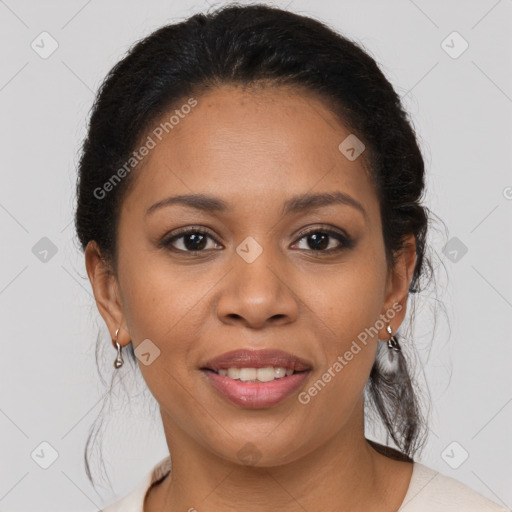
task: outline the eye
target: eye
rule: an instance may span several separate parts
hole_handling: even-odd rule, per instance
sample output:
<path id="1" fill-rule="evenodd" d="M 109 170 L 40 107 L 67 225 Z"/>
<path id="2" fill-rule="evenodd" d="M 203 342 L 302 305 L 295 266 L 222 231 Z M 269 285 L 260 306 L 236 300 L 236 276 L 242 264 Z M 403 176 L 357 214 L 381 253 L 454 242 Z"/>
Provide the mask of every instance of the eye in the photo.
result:
<path id="1" fill-rule="evenodd" d="M 172 236 L 164 239 L 160 244 L 162 246 L 169 248 L 169 249 L 184 252 L 201 252 L 208 246 L 208 239 L 215 241 L 215 240 L 209 233 L 209 232 L 203 229 L 193 227 L 189 227 L 181 230 Z M 181 247 L 176 247 L 176 245 L 181 245 Z M 176 242 L 180 242 L 179 243 L 175 245 Z"/>
<path id="2" fill-rule="evenodd" d="M 207 230 L 195 227 L 189 227 L 181 230 L 169 237 L 164 238 L 159 245 L 178 252 L 189 253 L 194 253 L 203 252 L 208 249 L 213 249 L 222 247 Z M 347 235 L 329 228 L 323 228 L 315 227 L 299 234 L 298 244 L 303 240 L 306 247 L 301 248 L 311 252 L 322 253 L 330 253 L 352 248 L 354 244 L 351 238 Z M 208 239 L 214 242 L 213 247 L 208 247 Z M 334 248 L 332 245 L 334 241 Z"/>
<path id="3" fill-rule="evenodd" d="M 309 247 L 301 247 L 312 252 L 330 253 L 353 247 L 353 242 L 351 238 L 340 232 L 327 228 L 320 228 L 316 227 L 300 234 L 299 242 L 305 239 L 305 244 Z M 334 247 L 331 245 L 334 241 Z M 335 241 L 338 242 L 337 247 Z"/>

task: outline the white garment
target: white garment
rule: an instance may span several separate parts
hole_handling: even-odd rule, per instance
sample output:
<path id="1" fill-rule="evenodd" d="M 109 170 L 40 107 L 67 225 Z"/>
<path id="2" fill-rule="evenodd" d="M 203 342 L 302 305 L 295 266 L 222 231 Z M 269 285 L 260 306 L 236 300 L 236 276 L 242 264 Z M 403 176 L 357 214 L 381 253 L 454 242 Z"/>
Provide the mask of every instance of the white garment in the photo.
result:
<path id="1" fill-rule="evenodd" d="M 512 512 L 508 509 L 491 501 L 462 483 L 418 462 L 414 462 L 412 475 L 409 487 L 401 506 L 397 512 Z M 145 475 L 144 479 L 137 485 L 135 489 L 123 498 L 106 507 L 101 512 L 143 512 L 143 505 L 146 494 L 152 484 L 160 480 L 170 472 L 171 468 L 170 456 L 167 456 L 155 465 L 153 469 Z"/>

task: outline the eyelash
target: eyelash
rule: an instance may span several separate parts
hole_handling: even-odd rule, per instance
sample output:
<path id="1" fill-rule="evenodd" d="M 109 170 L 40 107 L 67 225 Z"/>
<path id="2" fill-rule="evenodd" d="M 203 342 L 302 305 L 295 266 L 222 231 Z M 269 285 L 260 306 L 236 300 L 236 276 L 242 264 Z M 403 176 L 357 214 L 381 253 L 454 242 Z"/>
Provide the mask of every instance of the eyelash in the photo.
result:
<path id="1" fill-rule="evenodd" d="M 353 240 L 349 237 L 330 228 L 317 227 L 301 232 L 298 236 L 297 243 L 311 234 L 316 233 L 326 234 L 342 243 L 340 246 L 326 250 L 320 250 L 306 249 L 307 252 L 318 254 L 330 254 L 344 250 L 353 248 L 354 244 Z M 188 234 L 194 234 L 205 235 L 210 238 L 216 243 L 218 243 L 212 235 L 204 229 L 192 227 L 188 227 L 179 231 L 169 238 L 164 238 L 159 245 L 175 252 L 195 254 L 207 251 L 204 249 L 197 251 L 178 249 L 172 246 L 172 243 L 177 240 Z"/>

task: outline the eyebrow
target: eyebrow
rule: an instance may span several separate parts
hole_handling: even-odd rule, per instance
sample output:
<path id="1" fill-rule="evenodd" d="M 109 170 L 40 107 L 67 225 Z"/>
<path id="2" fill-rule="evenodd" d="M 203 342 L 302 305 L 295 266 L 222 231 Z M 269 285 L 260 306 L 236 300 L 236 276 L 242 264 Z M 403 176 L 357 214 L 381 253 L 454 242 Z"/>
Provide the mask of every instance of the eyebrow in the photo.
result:
<path id="1" fill-rule="evenodd" d="M 367 213 L 361 203 L 348 194 L 338 191 L 328 193 L 321 193 L 315 194 L 307 193 L 295 196 L 289 199 L 284 203 L 283 210 L 283 215 L 287 215 L 316 209 L 334 204 L 339 204 L 353 207 L 359 211 L 367 220 Z M 168 197 L 163 199 L 150 206 L 145 214 L 146 216 L 161 208 L 176 204 L 182 205 L 210 213 L 221 212 L 226 212 L 230 210 L 229 204 L 223 200 L 219 198 L 202 194 L 190 194 Z"/>

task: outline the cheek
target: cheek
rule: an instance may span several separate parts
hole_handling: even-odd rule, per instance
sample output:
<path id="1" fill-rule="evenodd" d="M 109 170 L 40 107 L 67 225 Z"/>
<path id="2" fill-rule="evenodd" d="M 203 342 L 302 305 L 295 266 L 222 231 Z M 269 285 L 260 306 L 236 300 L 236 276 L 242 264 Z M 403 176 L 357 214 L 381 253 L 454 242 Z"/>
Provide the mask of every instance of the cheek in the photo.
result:
<path id="1" fill-rule="evenodd" d="M 129 330 L 136 355 L 139 344 L 148 339 L 155 345 L 158 356 L 150 366 L 138 364 L 150 388 L 154 388 L 160 381 L 167 390 L 171 386 L 179 386 L 170 376 L 180 377 L 183 382 L 187 377 L 187 372 L 195 370 L 197 355 L 193 358 L 193 351 L 197 349 L 197 341 L 207 338 L 208 319 L 211 314 L 208 309 L 208 295 L 219 281 L 222 273 L 198 269 L 191 266 L 185 268 L 170 264 L 168 259 L 155 253 L 146 252 L 141 254 L 131 253 L 119 261 L 119 278 L 123 296 L 123 303 L 127 326 Z M 141 346 L 140 351 L 146 347 Z"/>
<path id="2" fill-rule="evenodd" d="M 119 277 L 121 288 L 123 292 L 123 304 L 130 333 L 137 342 L 147 338 L 154 338 L 155 343 L 166 343 L 177 338 L 173 333 L 173 329 L 179 329 L 184 319 L 186 323 L 189 314 L 194 314 L 194 306 L 199 303 L 201 298 L 204 294 L 202 281 L 195 278 L 193 270 L 188 268 L 179 268 L 170 265 L 169 261 L 159 252 L 142 250 L 125 252 L 119 262 Z"/>
<path id="3" fill-rule="evenodd" d="M 382 308 L 385 286 L 385 275 L 382 268 L 371 261 L 363 261 L 354 259 L 333 267 L 327 272 L 317 272 L 313 275 L 304 274 L 301 285 L 301 298 L 314 313 L 318 321 L 323 321 L 336 344 L 340 344 L 340 349 L 366 329 L 374 325 L 378 319 Z"/>
<path id="4" fill-rule="evenodd" d="M 351 401 L 357 399 L 367 380 L 376 355 L 379 328 L 377 326 L 382 307 L 385 282 L 382 269 L 373 262 L 357 260 L 359 262 L 342 265 L 328 274 L 317 275 L 314 280 L 304 279 L 301 286 L 303 298 L 310 315 L 311 329 L 319 334 L 318 338 L 322 353 L 320 372 L 331 391 L 325 399 L 340 400 L 350 407 Z"/>
<path id="5" fill-rule="evenodd" d="M 382 304 L 379 300 L 378 279 L 369 278 L 368 273 L 364 279 L 345 279 L 341 277 L 329 280 L 329 286 L 324 288 L 320 294 L 318 287 L 308 303 L 314 306 L 311 329 L 325 334 L 318 337 L 318 347 L 322 350 L 321 363 L 300 401 L 304 408 L 304 428 L 314 428 L 319 416 L 324 418 L 322 428 L 325 432 L 334 432 L 350 417 L 361 398 L 376 356 L 378 340 L 377 331 L 372 328 L 377 322 Z M 326 417 L 325 410 L 329 410 L 330 414 Z"/>
<path id="6" fill-rule="evenodd" d="M 127 325 L 130 333 L 139 368 L 148 388 L 158 403 L 168 410 L 176 411 L 195 410 L 195 404 L 190 399 L 193 393 L 184 391 L 189 385 L 192 368 L 191 355 L 194 345 L 194 340 L 201 339 L 201 327 L 204 323 L 201 319 L 204 315 L 202 299 L 206 293 L 201 283 L 189 281 L 183 277 L 184 272 L 172 272 L 154 261 L 146 266 L 138 266 L 126 261 L 124 267 L 124 275 L 123 287 L 125 298 L 124 306 Z M 144 358 L 146 353 L 149 353 L 149 365 Z M 175 421 L 179 421 L 179 414 Z"/>

